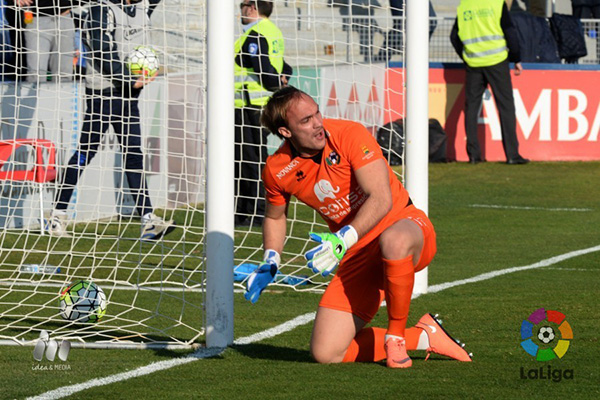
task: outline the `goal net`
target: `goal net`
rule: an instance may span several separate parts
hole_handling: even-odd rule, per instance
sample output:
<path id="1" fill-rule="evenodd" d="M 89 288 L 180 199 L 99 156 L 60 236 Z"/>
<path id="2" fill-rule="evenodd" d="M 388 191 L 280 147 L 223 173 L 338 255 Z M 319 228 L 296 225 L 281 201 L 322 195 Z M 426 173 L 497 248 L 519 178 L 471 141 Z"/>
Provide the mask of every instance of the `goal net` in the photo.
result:
<path id="1" fill-rule="evenodd" d="M 274 11 L 270 18 L 283 32 L 285 43 L 285 61 L 295 69 L 289 84 L 298 88 L 312 96 L 317 102 L 324 118 L 339 118 L 360 122 L 376 136 L 391 164 L 397 166 L 396 170 L 401 180 L 403 159 L 404 73 L 403 65 L 404 53 L 404 17 L 393 17 L 387 1 L 366 1 L 356 5 L 348 6 L 349 1 L 306 0 L 302 1 L 276 1 Z M 322 278 L 307 268 L 303 254 L 316 244 L 308 239 L 308 233 L 328 231 L 328 227 L 319 215 L 293 197 L 288 212 L 288 235 L 282 256 L 283 264 L 275 284 L 292 287 L 296 290 L 323 291 L 331 278 Z M 238 231 L 239 242 L 236 251 L 236 263 L 256 263 L 262 256 L 260 230 L 245 228 Z M 275 151 L 282 141 L 272 134 L 268 136 L 268 154 Z M 245 267 L 234 277 L 239 280 L 244 278 L 244 273 L 251 270 Z"/>
<path id="2" fill-rule="evenodd" d="M 66 17 L 43 17 L 13 5 L 12 1 L 2 0 L 2 77 L 0 85 L 1 136 L 0 147 L 0 344 L 34 344 L 43 329 L 53 337 L 86 347 L 192 347 L 204 342 L 206 321 L 205 216 L 206 150 L 206 4 L 204 0 L 162 0 L 152 11 L 149 21 L 142 22 L 142 45 L 154 48 L 161 64 L 155 80 L 144 87 L 138 100 L 145 176 L 154 215 L 175 222 L 176 230 L 155 241 L 140 241 L 141 219 L 136 205 L 137 193 L 129 187 L 127 149 L 112 125 L 101 135 L 96 156 L 87 164 L 71 196 L 66 213 L 66 235 L 56 237 L 46 230 L 56 203 L 56 192 L 64 185 L 66 168 L 80 141 L 88 107 L 91 57 L 109 57 L 108 51 L 91 49 L 84 24 L 94 3 L 75 9 Z M 379 139 L 385 153 L 402 174 L 402 121 L 404 113 L 403 24 L 392 17 L 386 1 L 364 7 L 346 7 L 347 2 L 321 0 L 277 1 L 271 19 L 282 30 L 285 40 L 285 61 L 295 69 L 290 83 L 317 99 L 324 116 L 362 122 Z M 325 223 L 311 210 L 293 199 L 288 216 L 288 232 L 281 271 L 273 284 L 289 290 L 322 291 L 329 280 L 312 274 L 302 255 L 312 246 L 307 232 L 327 230 Z M 83 323 L 62 318 L 59 297 L 68 286 L 81 280 L 94 282 L 107 296 L 106 314 L 96 323 Z M 253 265 L 259 264 L 263 253 L 260 226 L 235 227 L 234 286 L 241 290 Z M 42 49 L 39 38 L 53 37 L 57 46 Z M 270 154 L 280 145 L 275 135 L 267 135 Z M 135 28 L 109 39 L 116 41 L 137 35 Z M 242 33 L 236 1 L 236 34 Z M 59 27 L 67 18 L 68 35 Z M 108 80 L 119 78 L 104 70 Z"/>

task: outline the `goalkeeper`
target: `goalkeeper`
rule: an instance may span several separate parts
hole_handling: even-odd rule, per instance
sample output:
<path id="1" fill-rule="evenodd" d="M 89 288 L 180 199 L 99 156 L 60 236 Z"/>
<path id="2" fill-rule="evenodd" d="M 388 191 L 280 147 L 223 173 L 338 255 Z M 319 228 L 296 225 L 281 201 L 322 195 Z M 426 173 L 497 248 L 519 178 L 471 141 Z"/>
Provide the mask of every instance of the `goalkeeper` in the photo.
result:
<path id="1" fill-rule="evenodd" d="M 319 244 L 305 254 L 309 267 L 325 276 L 338 269 L 321 299 L 315 320 L 310 346 L 312 355 L 317 362 L 326 363 L 387 360 L 387 367 L 406 368 L 413 364 L 406 350 L 423 349 L 464 361 L 471 361 L 470 357 L 440 326 L 433 316 L 426 314 L 415 327 L 406 329 L 415 273 L 430 264 L 436 252 L 436 233 L 427 215 L 413 205 L 406 191 L 386 162 L 375 139 L 362 125 L 352 122 L 322 118 L 317 104 L 309 95 L 293 87 L 286 87 L 275 93 L 264 108 L 261 121 L 267 128 L 285 140 L 277 152 L 268 158 L 263 174 L 267 202 L 263 228 L 263 240 L 266 261 L 249 277 L 246 297 L 254 303 L 276 272 L 286 233 L 287 208 L 292 195 L 317 211 L 328 224 L 332 233 L 311 233 L 311 238 Z M 364 327 L 372 320 L 385 297 L 389 320 L 387 329 Z"/>

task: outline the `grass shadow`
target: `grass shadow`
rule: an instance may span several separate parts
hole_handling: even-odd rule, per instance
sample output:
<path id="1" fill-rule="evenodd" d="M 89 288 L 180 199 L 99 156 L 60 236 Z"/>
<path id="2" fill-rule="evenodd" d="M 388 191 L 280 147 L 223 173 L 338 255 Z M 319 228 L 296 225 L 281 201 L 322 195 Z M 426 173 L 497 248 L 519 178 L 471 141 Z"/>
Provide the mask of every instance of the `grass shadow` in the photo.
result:
<path id="1" fill-rule="evenodd" d="M 304 350 L 287 347 L 276 346 L 265 344 L 251 344 L 247 345 L 235 345 L 230 348 L 250 358 L 258 359 L 282 361 L 293 362 L 305 362 L 312 363 L 314 362 L 308 350 Z"/>

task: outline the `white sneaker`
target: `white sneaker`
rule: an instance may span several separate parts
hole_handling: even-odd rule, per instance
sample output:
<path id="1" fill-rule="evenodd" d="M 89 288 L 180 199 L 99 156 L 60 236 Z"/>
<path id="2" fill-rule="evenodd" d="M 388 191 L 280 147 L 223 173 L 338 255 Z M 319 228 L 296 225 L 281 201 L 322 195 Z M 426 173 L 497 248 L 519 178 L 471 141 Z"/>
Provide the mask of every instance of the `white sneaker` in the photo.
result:
<path id="1" fill-rule="evenodd" d="M 153 240 L 157 240 L 169 233 L 175 229 L 174 220 L 168 220 L 166 221 L 159 217 L 153 214 L 146 215 L 142 219 L 141 232 L 141 240 L 149 241 Z"/>
<path id="2" fill-rule="evenodd" d="M 52 236 L 60 237 L 63 236 L 68 236 L 66 229 L 67 227 L 67 219 L 66 221 L 67 216 L 65 212 L 53 210 L 46 224 L 46 231 Z"/>

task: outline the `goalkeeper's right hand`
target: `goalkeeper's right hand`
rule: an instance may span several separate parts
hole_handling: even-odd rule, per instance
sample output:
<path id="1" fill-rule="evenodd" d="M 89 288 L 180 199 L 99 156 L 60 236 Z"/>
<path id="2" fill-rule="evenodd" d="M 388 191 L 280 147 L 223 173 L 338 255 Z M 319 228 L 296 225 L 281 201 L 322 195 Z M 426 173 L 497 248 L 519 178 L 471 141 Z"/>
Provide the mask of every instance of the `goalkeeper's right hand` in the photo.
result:
<path id="1" fill-rule="evenodd" d="M 267 286 L 267 285 L 273 281 L 278 271 L 278 266 L 280 262 L 280 255 L 274 250 L 269 249 L 265 251 L 264 258 L 264 262 L 251 273 L 246 283 L 246 289 L 245 298 L 253 304 L 257 302 L 262 292 Z"/>
<path id="2" fill-rule="evenodd" d="M 308 261 L 308 266 L 313 272 L 318 273 L 325 277 L 331 273 L 338 265 L 344 256 L 347 250 L 355 244 L 358 239 L 358 235 L 355 229 L 350 225 L 346 225 L 335 233 L 315 233 L 311 232 L 309 235 L 312 240 L 321 244 L 312 249 L 305 254 L 305 257 Z"/>

